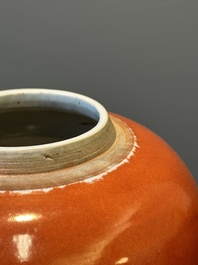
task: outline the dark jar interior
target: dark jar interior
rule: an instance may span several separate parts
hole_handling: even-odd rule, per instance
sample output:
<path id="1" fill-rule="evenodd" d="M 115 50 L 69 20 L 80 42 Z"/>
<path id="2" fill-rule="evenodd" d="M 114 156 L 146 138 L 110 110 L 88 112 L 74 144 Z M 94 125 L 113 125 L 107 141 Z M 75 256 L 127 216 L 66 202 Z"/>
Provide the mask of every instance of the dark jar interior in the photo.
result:
<path id="1" fill-rule="evenodd" d="M 28 146 L 46 144 L 69 139 L 80 135 L 92 129 L 98 122 L 92 118 L 82 114 L 69 111 L 46 108 L 41 108 L 36 107 L 32 108 L 28 107 L 24 107 L 22 108 L 16 108 L 0 111 L 0 146 L 5 147 L 9 147 Z"/>

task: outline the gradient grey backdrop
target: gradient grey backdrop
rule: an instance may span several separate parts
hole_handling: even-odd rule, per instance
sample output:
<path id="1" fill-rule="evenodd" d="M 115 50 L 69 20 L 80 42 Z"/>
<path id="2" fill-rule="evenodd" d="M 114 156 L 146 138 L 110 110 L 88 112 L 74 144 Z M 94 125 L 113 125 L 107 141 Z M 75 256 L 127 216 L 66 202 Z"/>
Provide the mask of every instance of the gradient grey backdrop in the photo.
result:
<path id="1" fill-rule="evenodd" d="M 153 130 L 163 138 L 176 150 L 186 163 L 198 182 L 198 168 L 197 164 L 198 156 L 198 126 L 197 121 L 198 107 L 197 103 L 198 83 L 198 0 L 92 0 L 88 1 L 46 0 L 7 0 L 0 2 L 0 89 L 23 87 L 44 87 L 62 89 L 73 91 L 89 96 L 99 101 L 110 111 L 124 115 L 141 123 Z"/>

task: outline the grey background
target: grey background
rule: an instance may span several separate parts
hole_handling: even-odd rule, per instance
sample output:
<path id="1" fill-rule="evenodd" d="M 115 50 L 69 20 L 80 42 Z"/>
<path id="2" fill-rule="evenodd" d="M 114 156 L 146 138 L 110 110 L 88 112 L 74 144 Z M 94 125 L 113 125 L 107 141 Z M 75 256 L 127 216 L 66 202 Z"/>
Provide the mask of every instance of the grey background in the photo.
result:
<path id="1" fill-rule="evenodd" d="M 153 130 L 163 138 L 178 152 L 189 168 L 198 182 L 198 169 L 197 165 L 198 151 L 198 128 L 197 119 L 198 107 L 197 103 L 198 87 L 198 30 L 198 0 L 104 0 L 77 1 L 59 0 L 24 0 L 0 1 L 0 89 L 23 87 L 41 87 L 63 89 L 72 91 L 87 95 L 99 101 L 110 111 L 123 115 L 139 122 Z"/>

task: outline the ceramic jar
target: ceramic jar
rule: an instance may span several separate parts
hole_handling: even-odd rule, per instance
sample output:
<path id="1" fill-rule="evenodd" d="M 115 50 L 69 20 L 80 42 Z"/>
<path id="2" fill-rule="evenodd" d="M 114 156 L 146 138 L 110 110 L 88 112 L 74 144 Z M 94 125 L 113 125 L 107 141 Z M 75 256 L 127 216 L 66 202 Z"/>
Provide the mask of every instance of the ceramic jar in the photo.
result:
<path id="1" fill-rule="evenodd" d="M 15 265 L 19 264 L 36 265 L 115 265 L 123 264 L 138 265 L 177 265 L 198 265 L 198 189 L 189 171 L 175 152 L 158 136 L 138 123 L 113 113 L 109 113 L 96 101 L 81 95 L 64 91 L 41 89 L 17 89 L 0 92 L 0 232 L 0 265 Z"/>

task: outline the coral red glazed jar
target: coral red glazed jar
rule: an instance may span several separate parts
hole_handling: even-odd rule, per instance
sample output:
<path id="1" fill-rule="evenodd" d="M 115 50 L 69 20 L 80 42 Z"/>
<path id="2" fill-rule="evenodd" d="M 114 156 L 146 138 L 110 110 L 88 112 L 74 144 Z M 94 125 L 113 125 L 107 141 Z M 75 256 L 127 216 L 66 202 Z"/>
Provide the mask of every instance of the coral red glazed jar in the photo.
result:
<path id="1" fill-rule="evenodd" d="M 122 264 L 133 265 L 179 265 L 198 265 L 198 189 L 189 171 L 179 157 L 167 144 L 154 133 L 137 123 L 121 116 L 109 113 L 96 101 L 81 95 L 64 91 L 41 89 L 14 89 L 0 92 L 0 252 L 0 265 L 7 265 L 25 264 L 30 265 L 118 265 Z"/>

